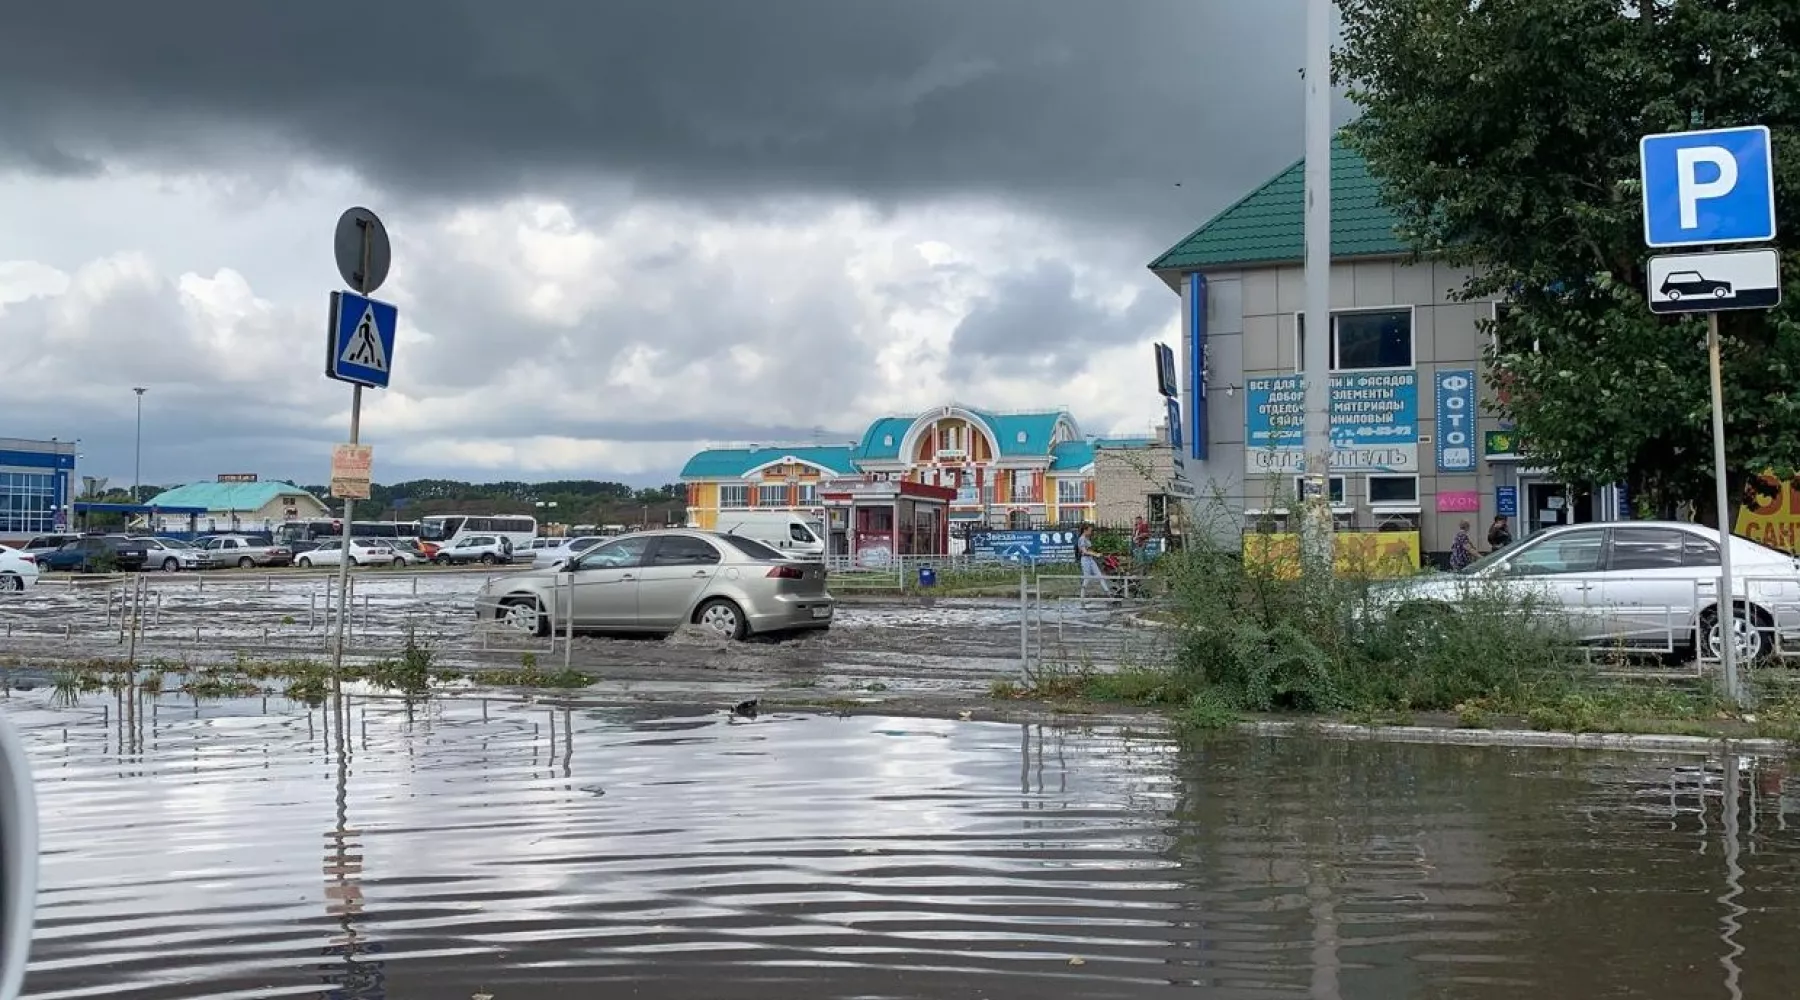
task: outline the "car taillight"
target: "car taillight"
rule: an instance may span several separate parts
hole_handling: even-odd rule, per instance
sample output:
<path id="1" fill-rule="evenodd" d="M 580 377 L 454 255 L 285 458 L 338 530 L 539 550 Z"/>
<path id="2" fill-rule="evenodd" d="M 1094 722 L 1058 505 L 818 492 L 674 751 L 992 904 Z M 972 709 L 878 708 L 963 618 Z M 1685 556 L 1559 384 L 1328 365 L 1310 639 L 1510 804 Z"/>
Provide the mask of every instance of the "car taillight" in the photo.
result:
<path id="1" fill-rule="evenodd" d="M 804 571 L 798 566 L 780 565 L 771 568 L 766 574 L 768 578 L 787 579 L 804 579 Z"/>
<path id="2" fill-rule="evenodd" d="M 20 558 L 23 562 L 35 564 L 36 560 L 36 556 L 21 554 Z"/>

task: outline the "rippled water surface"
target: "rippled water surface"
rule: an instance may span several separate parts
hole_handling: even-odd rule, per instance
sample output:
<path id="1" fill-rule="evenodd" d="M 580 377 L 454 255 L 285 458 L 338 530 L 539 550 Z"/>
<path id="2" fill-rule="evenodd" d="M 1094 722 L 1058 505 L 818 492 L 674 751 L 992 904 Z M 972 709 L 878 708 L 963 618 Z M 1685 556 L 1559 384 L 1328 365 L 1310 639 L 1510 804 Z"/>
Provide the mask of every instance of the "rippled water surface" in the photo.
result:
<path id="1" fill-rule="evenodd" d="M 62 709 L 31 692 L 4 703 L 35 755 L 45 828 L 44 887 L 29 991 L 33 996 L 535 998 L 1214 997 L 1789 997 L 1800 957 L 1800 817 L 1783 793 L 1800 792 L 1777 768 L 1731 761 L 1355 743 L 1222 739 L 1191 750 L 1130 733 L 865 717 L 677 715 L 449 699 L 413 709 L 377 699 L 323 709 L 257 701 L 196 705 L 172 694 L 140 704 L 101 695 Z"/>

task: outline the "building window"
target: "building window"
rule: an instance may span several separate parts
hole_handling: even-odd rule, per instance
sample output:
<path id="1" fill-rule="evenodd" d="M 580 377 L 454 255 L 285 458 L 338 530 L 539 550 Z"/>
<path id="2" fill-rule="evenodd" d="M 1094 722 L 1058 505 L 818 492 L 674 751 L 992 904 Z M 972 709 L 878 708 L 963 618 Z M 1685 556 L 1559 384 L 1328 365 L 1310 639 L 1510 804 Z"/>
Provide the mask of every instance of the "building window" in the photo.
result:
<path id="1" fill-rule="evenodd" d="M 54 531 L 56 473 L 7 472 L 0 474 L 0 532 L 11 534 L 36 534 Z"/>
<path id="2" fill-rule="evenodd" d="M 961 426 L 948 425 L 939 428 L 939 451 L 946 453 L 958 453 L 963 452 Z"/>
<path id="3" fill-rule="evenodd" d="M 1082 504 L 1086 502 L 1085 480 L 1079 479 L 1058 478 L 1057 483 L 1057 501 L 1059 505 L 1067 505 Z"/>
<path id="4" fill-rule="evenodd" d="M 719 490 L 719 505 L 722 509 L 739 508 L 745 508 L 749 506 L 748 495 L 748 486 L 740 484 L 735 485 L 720 485 Z"/>
<path id="5" fill-rule="evenodd" d="M 1016 503 L 1033 501 L 1035 494 L 1035 477 L 1033 473 L 1023 471 L 1019 471 L 1012 476 L 1011 496 L 1012 501 Z"/>
<path id="6" fill-rule="evenodd" d="M 1334 311 L 1332 315 L 1333 335 L 1329 350 L 1329 366 L 1332 371 L 1354 371 L 1414 367 L 1413 314 L 1410 308 Z M 1304 370 L 1306 335 L 1304 313 L 1295 315 L 1295 372 Z"/>
<path id="7" fill-rule="evenodd" d="M 1328 476 L 1328 503 L 1332 506 L 1342 506 L 1346 504 L 1346 479 L 1342 476 Z M 1298 501 L 1304 497 L 1305 487 L 1305 476 L 1295 476 L 1293 486 L 1293 498 Z"/>
<path id="8" fill-rule="evenodd" d="M 817 503 L 817 488 L 816 484 L 806 483 L 798 487 L 799 502 L 802 504 L 811 505 Z"/>
<path id="9" fill-rule="evenodd" d="M 763 485 L 758 487 L 757 502 L 757 507 L 782 507 L 788 505 L 788 488 L 784 485 Z"/>
<path id="10" fill-rule="evenodd" d="M 1386 506 L 1415 506 L 1418 502 L 1418 476 L 1410 474 L 1394 474 L 1392 475 L 1370 475 L 1367 480 L 1368 494 L 1368 502 L 1371 507 Z"/>

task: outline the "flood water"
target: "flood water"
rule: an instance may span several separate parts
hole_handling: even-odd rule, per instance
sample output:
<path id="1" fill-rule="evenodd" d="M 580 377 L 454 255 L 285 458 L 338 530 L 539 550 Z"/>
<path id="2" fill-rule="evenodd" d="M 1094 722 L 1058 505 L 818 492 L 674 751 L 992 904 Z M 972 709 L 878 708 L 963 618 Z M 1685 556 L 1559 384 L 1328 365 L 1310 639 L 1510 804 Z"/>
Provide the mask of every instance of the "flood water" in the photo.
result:
<path id="1" fill-rule="evenodd" d="M 1494 997 L 1788 997 L 1800 962 L 1800 789 L 1773 766 L 1691 758 L 1224 737 L 1189 750 L 1132 732 L 866 717 L 766 716 L 748 722 L 705 708 L 674 714 L 448 699 L 417 707 L 354 699 L 341 712 L 260 700 L 201 704 L 171 694 L 142 704 L 98 694 L 71 708 L 17 691 L 3 706 L 33 751 L 44 827 L 43 885 L 29 995 L 40 998 L 90 997 L 705 998 Z"/>

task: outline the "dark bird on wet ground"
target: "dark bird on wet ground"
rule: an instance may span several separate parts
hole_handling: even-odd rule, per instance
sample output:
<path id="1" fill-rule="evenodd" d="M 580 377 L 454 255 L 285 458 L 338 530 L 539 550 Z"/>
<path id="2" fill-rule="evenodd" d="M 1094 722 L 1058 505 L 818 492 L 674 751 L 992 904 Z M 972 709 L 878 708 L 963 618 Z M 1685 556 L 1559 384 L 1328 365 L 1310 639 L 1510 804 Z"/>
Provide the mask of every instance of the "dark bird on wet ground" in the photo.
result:
<path id="1" fill-rule="evenodd" d="M 738 717 L 749 718 L 756 718 L 759 710 L 759 704 L 758 699 L 752 698 L 739 703 L 732 708 L 731 714 Z"/>

